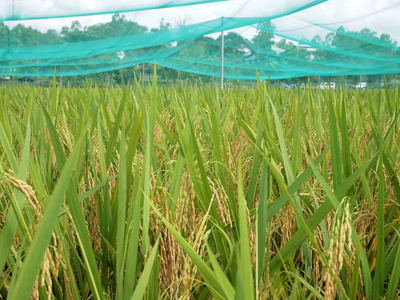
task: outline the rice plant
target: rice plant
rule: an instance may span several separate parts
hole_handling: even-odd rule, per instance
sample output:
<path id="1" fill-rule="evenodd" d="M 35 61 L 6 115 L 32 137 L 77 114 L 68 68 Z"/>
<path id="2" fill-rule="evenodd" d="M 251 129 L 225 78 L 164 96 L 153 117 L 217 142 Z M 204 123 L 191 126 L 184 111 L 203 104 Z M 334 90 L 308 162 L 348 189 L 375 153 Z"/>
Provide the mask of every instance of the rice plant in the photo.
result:
<path id="1" fill-rule="evenodd" d="M 285 298 L 302 299 L 394 299 L 400 296 L 400 218 L 399 95 L 397 91 L 297 90 L 272 89 L 259 82 L 256 89 L 237 88 L 223 91 L 208 87 L 158 86 L 155 77 L 151 87 L 142 90 L 140 81 L 118 88 L 108 87 L 65 88 L 54 83 L 52 88 L 0 87 L 0 266 L 3 271 L 0 280 L 0 297 L 10 299 L 279 299 Z"/>

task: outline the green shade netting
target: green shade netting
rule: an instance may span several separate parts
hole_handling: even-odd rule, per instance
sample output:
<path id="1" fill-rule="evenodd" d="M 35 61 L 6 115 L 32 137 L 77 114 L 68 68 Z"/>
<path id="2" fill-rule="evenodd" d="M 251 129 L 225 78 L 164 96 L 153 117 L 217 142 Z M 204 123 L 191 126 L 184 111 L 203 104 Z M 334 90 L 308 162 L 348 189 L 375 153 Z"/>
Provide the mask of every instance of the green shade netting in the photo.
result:
<path id="1" fill-rule="evenodd" d="M 341 0 L 321 1 L 298 0 L 294 1 L 245 0 L 209 1 L 157 1 L 137 2 L 133 5 L 123 1 L 115 5 L 109 1 L 94 1 L 99 6 L 86 4 L 82 6 L 64 5 L 58 1 L 36 1 L 53 5 L 45 16 L 42 10 L 35 10 L 28 1 L 21 1 L 24 5 L 18 18 L 11 18 L 10 11 L 13 1 L 5 1 L 7 8 L 0 17 L 8 21 L 0 22 L 0 74 L 15 76 L 53 76 L 55 69 L 58 76 L 69 76 L 96 73 L 130 67 L 144 63 L 153 63 L 176 70 L 217 77 L 221 76 L 221 32 L 224 31 L 224 77 L 236 79 L 255 79 L 258 73 L 261 78 L 281 79 L 314 75 L 324 76 L 367 75 L 398 73 L 400 69 L 400 58 L 398 44 L 400 37 L 397 16 L 400 12 L 400 6 L 394 1 L 345 1 Z M 106 14 L 110 12 L 125 12 L 117 14 Z M 73 15 L 77 17 L 60 18 Z"/>

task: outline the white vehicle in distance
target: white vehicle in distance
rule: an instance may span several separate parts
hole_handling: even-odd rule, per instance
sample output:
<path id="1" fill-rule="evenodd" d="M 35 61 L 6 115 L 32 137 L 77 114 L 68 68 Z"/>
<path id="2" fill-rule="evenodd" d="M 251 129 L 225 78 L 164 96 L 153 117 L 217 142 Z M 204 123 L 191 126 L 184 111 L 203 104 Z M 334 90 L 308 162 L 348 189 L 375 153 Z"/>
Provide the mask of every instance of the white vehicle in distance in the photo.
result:
<path id="1" fill-rule="evenodd" d="M 365 82 L 360 82 L 362 83 L 358 83 L 355 87 L 355 89 L 366 89 L 367 87 L 367 83 Z"/>
<path id="2" fill-rule="evenodd" d="M 319 87 L 321 88 L 319 89 L 335 89 L 335 83 L 333 82 L 329 83 L 327 82 L 323 82 L 325 83 L 321 83 Z"/>
<path id="3" fill-rule="evenodd" d="M 10 76 L 0 76 L 0 81 L 6 81 L 10 80 Z"/>

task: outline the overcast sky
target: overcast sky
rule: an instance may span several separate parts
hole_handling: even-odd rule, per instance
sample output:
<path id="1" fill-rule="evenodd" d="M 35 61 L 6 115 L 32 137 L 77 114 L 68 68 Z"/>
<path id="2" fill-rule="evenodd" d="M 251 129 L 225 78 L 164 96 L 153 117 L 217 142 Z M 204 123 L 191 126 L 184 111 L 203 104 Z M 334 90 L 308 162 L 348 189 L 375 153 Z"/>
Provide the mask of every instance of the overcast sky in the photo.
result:
<path id="1" fill-rule="evenodd" d="M 150 28 L 158 27 L 162 18 L 174 26 L 182 24 L 193 24 L 223 17 L 267 17 L 274 18 L 282 15 L 289 14 L 273 20 L 278 32 L 297 38 L 310 38 L 317 34 L 324 36 L 330 31 L 321 27 L 335 30 L 341 25 L 350 30 L 360 30 L 364 28 L 369 28 L 380 34 L 387 33 L 400 42 L 399 27 L 400 1 L 388 0 L 329 0 L 296 13 L 290 14 L 302 7 L 316 1 L 310 0 L 228 0 L 220 2 L 162 9 L 157 9 L 127 13 L 127 18 L 135 21 Z M 144 7 L 143 2 L 148 7 L 156 7 L 165 3 L 186 4 L 194 0 L 149 0 L 143 1 L 117 0 L 27 0 L 16 1 L 13 8 L 11 0 L 2 0 L 0 4 L 0 18 L 5 18 L 13 14 L 17 17 L 30 18 L 58 15 L 64 15 L 87 14 L 110 11 L 139 9 Z M 112 14 L 102 14 L 82 17 L 55 18 L 40 20 L 23 21 L 23 23 L 43 31 L 51 28 L 60 30 L 62 26 L 70 26 L 73 20 L 79 20 L 83 26 L 89 26 L 97 23 L 110 21 Z M 254 34 L 255 29 L 241 29 L 237 31 L 248 36 Z M 20 22 L 6 22 L 11 26 Z"/>

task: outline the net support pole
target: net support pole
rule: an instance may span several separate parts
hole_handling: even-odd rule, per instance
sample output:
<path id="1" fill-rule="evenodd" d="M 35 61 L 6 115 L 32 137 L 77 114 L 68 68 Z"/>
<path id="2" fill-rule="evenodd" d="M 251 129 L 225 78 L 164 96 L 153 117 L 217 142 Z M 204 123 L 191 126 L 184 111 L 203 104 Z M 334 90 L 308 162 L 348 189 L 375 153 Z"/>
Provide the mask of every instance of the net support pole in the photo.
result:
<path id="1" fill-rule="evenodd" d="M 145 78 L 144 79 L 145 73 L 145 63 L 143 63 L 142 66 L 142 88 L 144 88 L 144 84 Z"/>
<path id="2" fill-rule="evenodd" d="M 222 30 L 221 35 L 221 78 L 221 89 L 224 89 L 224 33 Z"/>

